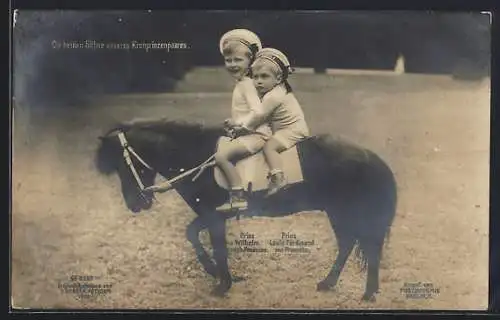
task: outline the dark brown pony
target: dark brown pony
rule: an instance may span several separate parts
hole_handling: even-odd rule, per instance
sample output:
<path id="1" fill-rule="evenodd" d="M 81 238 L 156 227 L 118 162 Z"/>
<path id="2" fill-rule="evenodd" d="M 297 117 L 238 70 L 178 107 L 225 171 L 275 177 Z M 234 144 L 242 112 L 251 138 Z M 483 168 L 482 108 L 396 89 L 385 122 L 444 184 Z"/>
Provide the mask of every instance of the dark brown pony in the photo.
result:
<path id="1" fill-rule="evenodd" d="M 396 183 L 392 171 L 381 158 L 369 150 L 321 134 L 304 141 L 297 145 L 304 181 L 290 186 L 284 191 L 268 198 L 264 198 L 264 191 L 248 193 L 249 207 L 245 214 L 278 217 L 305 211 L 321 210 L 327 213 L 336 238 L 339 250 L 330 272 L 317 285 L 317 290 L 326 290 L 335 287 L 345 263 L 354 248 L 361 259 L 362 267 L 367 269 L 366 287 L 362 299 L 374 301 L 379 288 L 379 268 L 383 247 L 395 214 L 397 199 Z M 106 174 L 117 173 L 120 178 L 123 197 L 129 209 L 135 213 L 152 207 L 152 194 L 143 191 L 143 187 L 152 186 L 157 173 L 169 179 L 174 178 L 186 169 L 195 167 L 202 163 L 214 153 L 217 140 L 224 132 L 222 127 L 208 127 L 197 124 L 168 121 L 160 125 L 125 127 L 113 129 L 103 137 L 97 154 L 97 166 L 100 172 Z M 223 295 L 231 288 L 234 279 L 229 272 L 225 220 L 234 216 L 216 212 L 214 208 L 224 202 L 228 192 L 219 187 L 214 180 L 213 169 L 209 168 L 201 173 L 193 183 L 191 177 L 174 182 L 173 187 L 197 215 L 186 230 L 187 239 L 192 243 L 198 259 L 206 272 L 219 280 L 212 294 Z M 213 260 L 204 249 L 199 238 L 199 232 L 208 229 L 213 249 Z M 126 146 L 132 146 L 138 157 L 131 155 L 129 165 L 123 151 Z M 127 139 L 125 143 L 120 143 L 119 134 Z"/>

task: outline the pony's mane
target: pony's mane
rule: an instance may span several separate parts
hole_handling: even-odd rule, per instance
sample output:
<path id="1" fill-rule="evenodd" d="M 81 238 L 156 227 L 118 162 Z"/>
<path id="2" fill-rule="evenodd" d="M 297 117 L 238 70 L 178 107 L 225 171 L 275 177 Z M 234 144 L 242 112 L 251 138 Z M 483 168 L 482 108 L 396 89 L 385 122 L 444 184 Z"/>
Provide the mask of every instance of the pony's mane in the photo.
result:
<path id="1" fill-rule="evenodd" d="M 162 129 L 160 128 L 164 128 L 181 129 L 179 130 L 186 129 L 190 130 L 197 129 L 201 129 L 203 125 L 199 122 L 189 122 L 185 120 L 168 120 L 164 122 L 157 125 L 157 128 Z"/>
<path id="2" fill-rule="evenodd" d="M 159 123 L 144 126 L 140 125 L 130 128 L 131 129 L 153 131 L 158 133 L 167 134 L 196 135 L 211 132 L 219 132 L 222 130 L 222 126 L 209 125 L 199 122 L 190 122 L 183 120 L 167 120 Z"/>

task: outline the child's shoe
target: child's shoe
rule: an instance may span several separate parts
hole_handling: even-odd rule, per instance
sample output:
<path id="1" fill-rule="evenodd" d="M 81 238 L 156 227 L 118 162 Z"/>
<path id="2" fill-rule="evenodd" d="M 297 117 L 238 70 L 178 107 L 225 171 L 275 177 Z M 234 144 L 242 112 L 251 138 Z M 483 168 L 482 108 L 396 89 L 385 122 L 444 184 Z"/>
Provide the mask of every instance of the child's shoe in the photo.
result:
<path id="1" fill-rule="evenodd" d="M 269 178 L 269 182 L 268 191 L 266 196 L 268 197 L 273 195 L 280 191 L 282 189 L 287 186 L 287 180 L 282 170 L 279 171 L 271 172 L 268 177 Z"/>
<path id="2" fill-rule="evenodd" d="M 216 211 L 225 212 L 231 211 L 246 210 L 248 206 L 247 200 L 246 199 L 244 195 L 244 191 L 241 187 L 241 189 L 234 189 L 230 190 L 229 195 L 229 197 L 228 201 L 221 205 L 216 208 Z"/>

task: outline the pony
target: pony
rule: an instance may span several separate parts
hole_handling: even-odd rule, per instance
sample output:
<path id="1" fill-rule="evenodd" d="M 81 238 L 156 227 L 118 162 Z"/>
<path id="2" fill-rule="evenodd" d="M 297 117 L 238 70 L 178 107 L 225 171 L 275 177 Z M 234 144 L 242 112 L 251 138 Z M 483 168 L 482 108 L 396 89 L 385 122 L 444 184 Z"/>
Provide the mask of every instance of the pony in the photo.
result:
<path id="1" fill-rule="evenodd" d="M 389 166 L 374 152 L 349 142 L 334 138 L 327 134 L 317 134 L 297 144 L 296 148 L 303 174 L 303 181 L 290 185 L 284 190 L 270 197 L 265 197 L 265 191 L 246 190 L 249 204 L 247 214 L 255 216 L 282 217 L 300 212 L 321 211 L 326 212 L 337 242 L 338 251 L 330 271 L 317 285 L 317 290 L 322 291 L 333 289 L 337 283 L 346 261 L 355 247 L 363 271 L 367 271 L 365 290 L 361 299 L 365 301 L 376 301 L 375 297 L 379 290 L 379 270 L 384 244 L 388 238 L 396 210 L 397 190 L 395 178 Z M 135 213 L 149 209 L 153 206 L 154 194 L 145 190 L 154 183 L 157 173 L 172 181 L 171 185 L 197 215 L 186 229 L 187 240 L 191 243 L 198 260 L 205 271 L 218 281 L 211 293 L 217 296 L 225 296 L 234 282 L 244 279 L 232 276 L 228 267 L 228 250 L 226 242 L 226 219 L 239 218 L 239 213 L 218 213 L 214 209 L 225 201 L 228 193 L 215 182 L 214 172 L 207 163 L 210 155 L 214 153 L 219 140 L 225 133 L 223 126 L 212 126 L 182 121 L 169 120 L 154 125 L 115 126 L 101 136 L 96 156 L 96 166 L 100 173 L 107 175 L 117 173 L 120 179 L 123 199 L 128 209 Z M 212 258 L 200 243 L 200 232 L 207 228 L 213 250 Z M 186 179 L 196 172 L 196 179 Z"/>

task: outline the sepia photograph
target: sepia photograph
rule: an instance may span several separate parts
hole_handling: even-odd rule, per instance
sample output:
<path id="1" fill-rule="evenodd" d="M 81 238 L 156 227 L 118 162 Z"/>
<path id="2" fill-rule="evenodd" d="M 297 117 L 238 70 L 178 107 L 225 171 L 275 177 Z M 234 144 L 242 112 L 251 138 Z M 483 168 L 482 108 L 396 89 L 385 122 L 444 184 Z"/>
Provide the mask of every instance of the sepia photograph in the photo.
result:
<path id="1" fill-rule="evenodd" d="M 16 310 L 42 309 L 273 310 L 486 310 L 488 306 L 489 250 L 490 102 L 491 14 L 487 12 L 375 11 L 320 11 L 140 10 L 130 11 L 14 10 L 12 23 L 11 172 L 11 221 L 10 304 Z"/>

